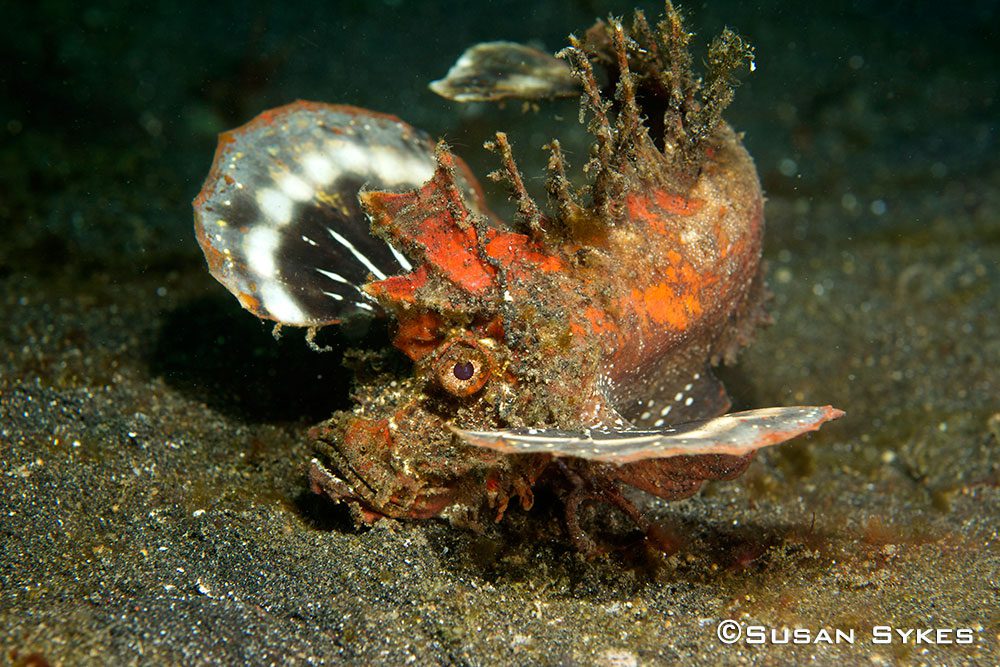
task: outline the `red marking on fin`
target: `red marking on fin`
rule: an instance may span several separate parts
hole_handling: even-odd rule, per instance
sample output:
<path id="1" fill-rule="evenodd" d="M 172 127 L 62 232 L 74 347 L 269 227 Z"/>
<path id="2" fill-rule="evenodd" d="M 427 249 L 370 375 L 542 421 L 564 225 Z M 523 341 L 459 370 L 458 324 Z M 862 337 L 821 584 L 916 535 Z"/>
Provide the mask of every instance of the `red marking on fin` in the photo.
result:
<path id="1" fill-rule="evenodd" d="M 376 299 L 383 299 L 402 304 L 413 304 L 416 299 L 416 291 L 426 284 L 428 277 L 426 266 L 420 266 L 414 271 L 408 274 L 390 277 L 383 280 L 370 283 L 364 286 L 364 291 Z"/>
<path id="2" fill-rule="evenodd" d="M 495 232 L 486 244 L 486 253 L 506 267 L 513 267 L 517 263 L 529 264 L 531 269 L 537 269 L 544 272 L 561 271 L 567 268 L 565 262 L 559 258 L 544 251 L 526 235 L 517 233 Z"/>
<path id="3" fill-rule="evenodd" d="M 495 269 L 480 258 L 478 250 L 478 238 L 475 228 L 471 225 L 470 214 L 455 183 L 453 173 L 455 158 L 448 152 L 438 152 L 439 163 L 433 178 L 419 190 L 398 194 L 373 191 L 361 193 L 360 197 L 365 208 L 371 217 L 373 228 L 401 244 L 456 285 L 472 293 L 482 293 L 494 285 Z"/>

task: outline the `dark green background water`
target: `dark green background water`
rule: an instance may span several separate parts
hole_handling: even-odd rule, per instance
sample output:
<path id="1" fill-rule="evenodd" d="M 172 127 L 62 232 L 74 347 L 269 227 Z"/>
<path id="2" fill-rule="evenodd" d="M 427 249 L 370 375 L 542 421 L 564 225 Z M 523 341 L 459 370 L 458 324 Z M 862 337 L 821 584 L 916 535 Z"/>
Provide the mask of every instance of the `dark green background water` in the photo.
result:
<path id="1" fill-rule="evenodd" d="M 336 2 L 58 3 L 25 4 L 5 12 L 0 43 L 3 83 L 0 212 L 8 229 L 0 271 L 16 271 L 46 263 L 51 252 L 60 264 L 110 260 L 142 269 L 198 260 L 189 237 L 189 204 L 208 169 L 216 133 L 244 122 L 266 108 L 302 98 L 353 104 L 391 113 L 450 141 L 472 163 L 484 162 L 481 140 L 493 129 L 510 128 L 523 161 L 541 160 L 540 145 L 553 135 L 574 132 L 575 101 L 554 107 L 569 123 L 553 122 L 550 109 L 526 121 L 517 110 L 493 114 L 486 109 L 464 110 L 430 93 L 425 84 L 442 76 L 466 45 L 493 39 L 532 41 L 552 51 L 563 46 L 567 32 L 585 30 L 595 16 L 631 13 L 630 2 Z M 758 69 L 745 83 L 728 118 L 744 132 L 769 192 L 805 196 L 837 190 L 855 195 L 861 208 L 882 195 L 878 179 L 902 171 L 934 188 L 936 174 L 978 170 L 997 153 L 995 3 L 835 3 L 805 10 L 789 2 L 689 4 L 684 7 L 701 47 L 725 25 L 732 26 L 758 46 Z M 656 3 L 642 3 L 651 16 L 659 12 Z"/>

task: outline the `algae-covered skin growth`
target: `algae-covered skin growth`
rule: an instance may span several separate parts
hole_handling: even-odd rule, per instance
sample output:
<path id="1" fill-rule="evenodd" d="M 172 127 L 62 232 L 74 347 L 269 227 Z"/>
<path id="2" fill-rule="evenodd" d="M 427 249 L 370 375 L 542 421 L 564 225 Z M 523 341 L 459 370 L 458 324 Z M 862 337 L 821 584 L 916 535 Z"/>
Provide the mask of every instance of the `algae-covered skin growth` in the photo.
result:
<path id="1" fill-rule="evenodd" d="M 645 539 L 626 514 L 597 501 L 579 504 L 580 523 L 608 555 L 589 559 L 567 537 L 564 502 L 573 488 L 568 478 L 539 479 L 530 511 L 513 499 L 500 523 L 487 511 L 479 533 L 443 520 L 383 520 L 358 528 L 349 510 L 309 491 L 309 461 L 317 455 L 310 430 L 414 374 L 414 362 L 392 344 L 394 316 L 323 327 L 312 342 L 333 352 L 316 354 L 290 326 L 279 341 L 212 278 L 191 232 L 191 208 L 221 133 L 289 100 L 318 98 L 386 112 L 426 131 L 402 137 L 385 117 L 355 135 L 413 156 L 398 193 L 433 176 L 438 136 L 469 166 L 465 203 L 477 202 L 471 176 L 479 176 L 490 211 L 532 241 L 532 208 L 512 198 L 506 146 L 547 234 L 564 189 L 584 208 L 593 135 L 577 122 L 580 83 L 569 98 L 453 103 L 430 90 L 472 44 L 508 42 L 535 49 L 528 71 L 550 68 L 572 29 L 583 43 L 596 16 L 616 16 L 630 33 L 637 4 L 655 32 L 663 3 L 627 0 L 502 2 L 170 3 L 153 1 L 140 13 L 130 3 L 19 3 L 6 12 L 0 30 L 6 95 L 0 96 L 0 312 L 0 664 L 407 664 L 478 665 L 1000 664 L 1000 404 L 1000 163 L 995 126 L 999 84 L 989 3 L 898 5 L 865 1 L 791 6 L 786 2 L 695 3 L 682 6 L 693 68 L 709 86 L 707 47 L 727 24 L 755 45 L 755 71 L 740 59 L 738 94 L 724 113 L 755 165 L 765 195 L 763 249 L 773 322 L 741 350 L 737 364 L 714 368 L 738 411 L 777 405 L 836 405 L 849 416 L 786 444 L 761 450 L 739 478 L 706 482 L 698 494 L 669 503 L 622 486 L 623 495 L 681 546 L 672 556 Z M 421 379 L 475 392 L 476 356 L 450 364 L 453 380 L 428 364 Z M 387 277 L 408 271 L 375 236 L 362 250 Z M 611 60 L 591 63 L 611 121 L 617 120 Z M 567 180 L 545 178 L 557 137 Z M 354 288 L 329 278 L 323 290 L 371 305 Z M 743 636 L 725 645 L 716 632 L 726 620 L 737 621 Z M 811 643 L 779 643 L 786 629 Z M 649 88 L 638 85 L 638 104 L 650 105 Z M 502 182 L 481 178 L 499 165 Z M 657 115 L 642 118 L 653 137 Z"/>
<path id="2" fill-rule="evenodd" d="M 354 390 L 355 406 L 314 430 L 319 455 L 311 464 L 313 490 L 350 506 L 358 522 L 442 516 L 481 529 L 485 521 L 501 520 L 512 500 L 530 510 L 538 484 L 554 487 L 565 500 L 570 535 L 585 552 L 600 550 L 578 518 L 581 505 L 597 501 L 622 509 L 647 535 L 658 534 L 618 485 L 631 486 L 668 501 L 689 497 L 707 480 L 731 479 L 745 470 L 757 448 L 784 442 L 844 414 L 831 406 L 770 408 L 723 416 L 731 402 L 712 370 L 721 359 L 732 360 L 765 318 L 762 258 L 763 200 L 754 164 L 721 114 L 731 101 L 735 70 L 753 65 L 753 50 L 728 29 L 709 47 L 705 83 L 692 72 L 688 33 L 670 2 L 655 29 L 638 10 L 628 30 L 618 18 L 601 21 L 557 55 L 568 64 L 507 42 L 471 48 L 434 89 L 458 100 L 510 97 L 538 98 L 537 79 L 551 80 L 554 97 L 575 79 L 594 140 L 584 171 L 590 183 L 574 188 L 559 141 L 549 143 L 547 213 L 528 193 L 505 132 L 486 144 L 502 161 L 493 179 L 507 184 L 518 208 L 513 225 L 492 214 L 470 169 L 441 142 L 433 153 L 425 137 L 402 121 L 351 107 L 300 102 L 266 112 L 247 125 L 221 136 L 213 167 L 194 205 L 197 236 L 213 274 L 257 317 L 315 329 L 361 315 L 387 314 L 395 347 L 414 363 L 401 374 L 375 374 L 363 368 Z"/>

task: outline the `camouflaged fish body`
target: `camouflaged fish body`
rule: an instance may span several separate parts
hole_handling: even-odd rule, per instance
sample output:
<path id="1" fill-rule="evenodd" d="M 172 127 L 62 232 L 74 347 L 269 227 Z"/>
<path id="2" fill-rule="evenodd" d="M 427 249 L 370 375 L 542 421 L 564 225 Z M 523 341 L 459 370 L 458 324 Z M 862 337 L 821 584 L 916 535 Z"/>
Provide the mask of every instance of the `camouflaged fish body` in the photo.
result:
<path id="1" fill-rule="evenodd" d="M 713 87 L 752 52 L 733 35 L 713 47 L 708 60 L 730 70 L 710 73 L 704 90 L 687 69 L 685 40 L 670 6 L 656 38 L 640 12 L 630 32 L 617 21 L 601 22 L 561 54 L 579 85 L 595 139 L 587 189 L 574 190 L 557 141 L 550 145 L 549 211 L 529 197 L 504 133 L 492 143 L 517 206 L 516 220 L 506 224 L 489 211 L 475 178 L 459 158 L 396 118 L 349 107 L 300 102 L 274 110 L 223 136 L 211 174 L 195 205 L 198 236 L 213 273 L 253 314 L 281 323 L 309 327 L 335 323 L 355 314 L 387 315 L 395 346 L 413 362 L 405 378 L 369 368 L 358 375 L 355 406 L 313 430 L 319 452 L 310 474 L 314 490 L 351 505 L 358 520 L 447 516 L 470 522 L 502 516 L 512 498 L 529 508 L 533 487 L 554 464 L 581 494 L 597 495 L 638 516 L 614 488 L 620 482 L 668 499 L 690 496 L 707 479 L 731 478 L 743 471 L 755 450 L 797 436 L 843 414 L 829 406 L 773 408 L 726 415 L 730 400 L 710 368 L 736 352 L 765 318 L 760 258 L 764 203 L 754 166 L 735 133 L 717 116 L 729 98 Z M 594 63 L 609 69 L 603 85 Z"/>

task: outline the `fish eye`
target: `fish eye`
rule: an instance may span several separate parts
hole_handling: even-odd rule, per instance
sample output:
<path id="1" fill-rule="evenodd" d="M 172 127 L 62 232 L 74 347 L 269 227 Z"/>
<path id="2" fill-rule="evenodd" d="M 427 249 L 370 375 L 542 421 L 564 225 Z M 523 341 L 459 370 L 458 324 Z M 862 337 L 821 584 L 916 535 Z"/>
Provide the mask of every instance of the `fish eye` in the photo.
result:
<path id="1" fill-rule="evenodd" d="M 490 360 L 488 354 L 472 341 L 457 340 L 448 344 L 439 357 L 436 364 L 436 373 L 439 384 L 450 394 L 460 397 L 470 396 L 480 391 L 485 385 L 491 375 Z"/>
<path id="2" fill-rule="evenodd" d="M 457 362 L 453 369 L 453 373 L 456 378 L 461 381 L 467 381 L 471 379 L 475 372 L 475 365 L 469 361 Z"/>

